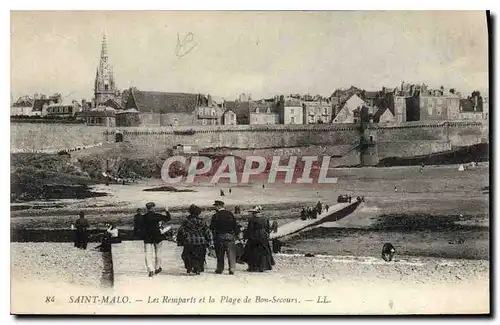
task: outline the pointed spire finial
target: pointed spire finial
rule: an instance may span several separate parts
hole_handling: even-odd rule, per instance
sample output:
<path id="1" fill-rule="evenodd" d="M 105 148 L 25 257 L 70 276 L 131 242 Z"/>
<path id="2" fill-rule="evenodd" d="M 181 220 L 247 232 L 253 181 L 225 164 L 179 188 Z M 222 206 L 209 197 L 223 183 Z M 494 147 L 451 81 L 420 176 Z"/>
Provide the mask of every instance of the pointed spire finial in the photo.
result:
<path id="1" fill-rule="evenodd" d="M 107 55 L 108 57 L 107 49 L 107 45 L 106 34 L 107 33 L 103 32 L 102 44 L 101 53 L 101 59 L 105 59 L 103 60 L 107 61 Z"/>

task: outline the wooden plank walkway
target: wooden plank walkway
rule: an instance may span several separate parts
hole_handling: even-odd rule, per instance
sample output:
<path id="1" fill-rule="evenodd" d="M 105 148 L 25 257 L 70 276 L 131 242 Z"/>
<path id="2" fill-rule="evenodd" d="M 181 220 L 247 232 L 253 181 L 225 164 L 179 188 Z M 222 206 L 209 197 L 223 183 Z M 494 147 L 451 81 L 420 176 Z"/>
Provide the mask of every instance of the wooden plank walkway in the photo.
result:
<path id="1" fill-rule="evenodd" d="M 284 237 L 298 232 L 307 228 L 315 226 L 320 224 L 326 222 L 336 221 L 346 217 L 354 211 L 360 203 L 356 201 L 352 203 L 338 203 L 334 205 L 329 207 L 328 211 L 326 211 L 319 215 L 316 219 L 312 219 L 304 220 L 298 219 L 286 224 L 279 227 L 277 233 L 271 233 L 270 238 L 273 239 Z M 348 212 L 346 208 L 350 208 Z"/>

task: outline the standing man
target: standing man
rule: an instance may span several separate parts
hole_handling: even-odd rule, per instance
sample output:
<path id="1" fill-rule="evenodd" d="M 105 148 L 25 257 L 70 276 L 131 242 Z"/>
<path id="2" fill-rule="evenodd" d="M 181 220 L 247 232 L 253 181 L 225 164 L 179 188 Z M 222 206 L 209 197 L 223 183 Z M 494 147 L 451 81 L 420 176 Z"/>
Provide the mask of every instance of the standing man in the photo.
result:
<path id="1" fill-rule="evenodd" d="M 161 256 L 162 241 L 165 237 L 161 234 L 160 227 L 160 222 L 165 223 L 171 220 L 169 212 L 165 215 L 155 212 L 155 203 L 151 202 L 146 204 L 147 213 L 142 218 L 141 232 L 143 241 L 144 241 L 145 261 L 149 276 L 150 277 L 161 272 L 162 271 L 160 254 Z"/>
<path id="2" fill-rule="evenodd" d="M 316 210 L 319 215 L 322 213 L 322 205 L 320 201 L 318 201 L 316 205 Z"/>
<path id="3" fill-rule="evenodd" d="M 89 237 L 88 233 L 89 223 L 87 219 L 85 219 L 83 210 L 79 214 L 79 219 L 77 219 L 74 225 L 71 225 L 71 229 L 76 230 L 75 233 L 75 242 L 74 246 L 78 248 L 85 249 L 87 248 L 88 241 Z"/>
<path id="4" fill-rule="evenodd" d="M 224 208 L 224 201 L 216 200 L 214 204 L 216 212 L 212 218 L 210 228 L 213 233 L 217 262 L 216 274 L 222 274 L 224 267 L 224 261 L 226 253 L 228 258 L 228 270 L 230 275 L 233 275 L 236 264 L 236 246 L 235 242 L 237 237 L 239 234 L 239 228 L 233 213 Z"/>

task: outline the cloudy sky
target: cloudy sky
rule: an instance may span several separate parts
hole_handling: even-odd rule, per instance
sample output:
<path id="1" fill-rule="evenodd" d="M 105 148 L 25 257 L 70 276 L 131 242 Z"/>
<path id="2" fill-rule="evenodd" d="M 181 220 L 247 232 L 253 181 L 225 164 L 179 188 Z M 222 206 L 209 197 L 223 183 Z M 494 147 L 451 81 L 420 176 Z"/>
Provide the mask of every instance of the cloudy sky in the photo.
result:
<path id="1" fill-rule="evenodd" d="M 419 83 L 424 82 L 433 87 L 445 86 L 467 93 L 477 89 L 483 92 L 488 90 L 488 47 L 486 17 L 485 12 L 371 12 L 367 11 L 333 12 L 164 12 L 159 11 L 121 12 L 79 12 L 75 11 L 49 12 L 11 12 L 11 92 L 14 99 L 25 94 L 58 92 L 73 99 L 91 99 L 103 32 L 107 34 L 109 59 L 114 68 L 116 83 L 120 89 L 134 86 L 144 90 L 207 93 L 233 100 L 242 92 L 251 93 L 253 98 L 278 94 L 303 93 L 330 95 L 336 88 L 354 85 L 369 90 L 379 89 L 383 86 L 397 86 L 403 81 Z"/>

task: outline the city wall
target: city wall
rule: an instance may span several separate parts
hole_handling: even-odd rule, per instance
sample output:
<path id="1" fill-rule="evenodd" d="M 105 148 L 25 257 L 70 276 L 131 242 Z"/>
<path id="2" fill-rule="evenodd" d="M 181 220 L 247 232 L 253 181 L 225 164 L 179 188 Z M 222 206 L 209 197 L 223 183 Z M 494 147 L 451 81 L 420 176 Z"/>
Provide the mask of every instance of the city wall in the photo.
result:
<path id="1" fill-rule="evenodd" d="M 129 143 L 141 154 L 148 156 L 163 152 L 178 144 L 195 145 L 200 149 L 216 149 L 239 156 L 245 156 L 250 154 L 267 156 L 280 155 L 286 156 L 294 154 L 303 155 L 331 155 L 343 157 L 332 158 L 333 165 L 356 165 L 360 163 L 359 150 L 351 150 L 360 140 L 360 133 L 356 125 L 350 124 L 298 125 L 246 125 L 143 128 L 139 127 L 117 128 L 109 128 L 96 126 L 49 124 L 11 123 L 11 151 L 15 152 L 21 149 L 31 151 L 56 150 L 69 149 L 81 146 L 91 146 L 105 142 L 114 142 L 116 130 L 122 131 L 125 142 Z M 443 121 L 430 123 L 412 122 L 391 126 L 374 125 L 369 127 L 373 133 L 379 159 L 391 157 L 410 157 L 450 150 L 456 147 L 488 142 L 489 135 L 487 122 L 475 121 Z"/>
<path id="2" fill-rule="evenodd" d="M 487 121 L 483 122 L 479 121 L 441 121 L 432 123 L 410 122 L 395 126 L 378 127 L 376 131 L 376 139 L 378 155 L 378 159 L 382 159 L 392 157 L 408 157 L 428 155 L 434 153 L 452 150 L 457 147 L 466 146 L 481 143 L 488 143 L 489 134 Z"/>

